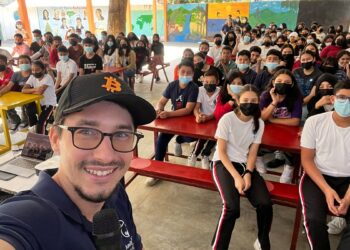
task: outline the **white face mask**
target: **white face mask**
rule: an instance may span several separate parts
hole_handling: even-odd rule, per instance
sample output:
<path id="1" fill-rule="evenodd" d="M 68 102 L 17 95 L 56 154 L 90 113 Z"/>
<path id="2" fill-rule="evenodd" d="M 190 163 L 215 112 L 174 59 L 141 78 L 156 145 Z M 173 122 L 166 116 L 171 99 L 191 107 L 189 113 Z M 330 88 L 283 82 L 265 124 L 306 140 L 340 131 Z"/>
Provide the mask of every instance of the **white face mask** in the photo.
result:
<path id="1" fill-rule="evenodd" d="M 332 111 L 334 107 L 332 104 L 327 104 L 322 106 L 324 107 L 324 108 L 326 112 Z"/>

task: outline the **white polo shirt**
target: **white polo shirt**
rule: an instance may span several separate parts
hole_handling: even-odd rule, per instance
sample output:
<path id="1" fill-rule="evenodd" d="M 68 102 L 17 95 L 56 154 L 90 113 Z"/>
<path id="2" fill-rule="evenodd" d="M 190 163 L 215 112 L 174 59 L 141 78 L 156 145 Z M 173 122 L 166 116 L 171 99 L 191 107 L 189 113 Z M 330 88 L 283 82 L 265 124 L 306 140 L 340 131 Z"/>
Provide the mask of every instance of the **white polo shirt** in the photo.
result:
<path id="1" fill-rule="evenodd" d="M 209 96 L 207 93 L 207 92 L 203 86 L 201 86 L 200 88 L 199 86 L 199 91 L 197 99 L 197 103 L 201 103 L 200 111 L 204 114 L 207 115 L 212 115 L 214 112 L 216 104 L 216 101 L 220 91 L 220 87 L 216 87 L 216 89 L 212 95 L 213 96 Z"/>
<path id="2" fill-rule="evenodd" d="M 73 74 L 75 78 L 76 75 L 77 77 L 78 68 L 76 62 L 71 59 L 69 59 L 69 60 L 65 62 L 63 61 L 59 61 L 56 66 L 57 72 L 61 72 L 61 84 L 66 82 L 69 78 L 70 74 Z"/>
<path id="3" fill-rule="evenodd" d="M 334 177 L 350 177 L 350 127 L 344 128 L 337 126 L 334 121 L 332 116 L 333 112 L 328 112 L 313 116 L 307 119 L 302 132 L 301 141 L 301 146 L 310 149 L 315 149 L 315 158 L 314 160 L 316 165 L 322 174 Z"/>

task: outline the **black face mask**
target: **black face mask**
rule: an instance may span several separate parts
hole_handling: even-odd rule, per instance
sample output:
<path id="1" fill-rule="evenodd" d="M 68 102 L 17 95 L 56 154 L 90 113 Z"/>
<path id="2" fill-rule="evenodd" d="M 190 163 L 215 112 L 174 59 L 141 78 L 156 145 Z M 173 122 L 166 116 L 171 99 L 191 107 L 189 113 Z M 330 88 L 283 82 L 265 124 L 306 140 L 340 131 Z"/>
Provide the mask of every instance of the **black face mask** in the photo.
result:
<path id="1" fill-rule="evenodd" d="M 294 64 L 294 58 L 293 54 L 284 54 L 286 55 L 282 55 L 283 59 L 284 62 L 285 60 L 286 64 L 286 68 L 288 69 L 292 69 L 292 68 Z"/>
<path id="2" fill-rule="evenodd" d="M 38 79 L 42 77 L 43 75 L 43 73 L 41 72 L 37 73 L 33 73 L 33 76 Z"/>
<path id="3" fill-rule="evenodd" d="M 228 37 L 228 41 L 234 41 L 235 40 L 234 37 Z"/>
<path id="4" fill-rule="evenodd" d="M 215 91 L 216 89 L 216 84 L 204 84 L 204 87 L 207 92 L 211 93 Z"/>
<path id="5" fill-rule="evenodd" d="M 120 47 L 123 49 L 127 49 L 128 47 L 128 45 L 126 44 L 124 44 Z"/>
<path id="6" fill-rule="evenodd" d="M 281 47 L 285 44 L 276 44 L 279 48 L 283 48 Z"/>
<path id="7" fill-rule="evenodd" d="M 18 45 L 22 45 L 24 43 L 22 42 L 17 42 L 14 44 Z"/>
<path id="8" fill-rule="evenodd" d="M 310 61 L 312 62 L 301 63 L 301 66 L 302 68 L 307 70 L 311 69 L 314 64 L 314 62 Z"/>
<path id="9" fill-rule="evenodd" d="M 349 46 L 350 42 L 350 39 L 346 39 L 346 42 Z"/>
<path id="10" fill-rule="evenodd" d="M 239 107 L 242 113 L 246 116 L 254 116 L 259 110 L 259 104 L 255 103 L 241 103 Z"/>
<path id="11" fill-rule="evenodd" d="M 71 40 L 69 41 L 70 45 L 75 46 L 77 45 L 77 41 L 73 40 Z"/>
<path id="12" fill-rule="evenodd" d="M 342 39 L 337 39 L 336 44 L 338 46 L 342 47 L 344 44 L 344 40 Z"/>
<path id="13" fill-rule="evenodd" d="M 0 65 L 0 72 L 2 72 L 6 70 L 6 65 Z"/>
<path id="14" fill-rule="evenodd" d="M 195 63 L 195 68 L 198 69 L 202 69 L 204 66 L 204 62 L 200 62 L 196 64 Z"/>
<path id="15" fill-rule="evenodd" d="M 318 92 L 321 97 L 326 96 L 334 95 L 333 94 L 333 89 L 319 89 L 319 92 Z"/>
<path id="16" fill-rule="evenodd" d="M 325 73 L 335 74 L 337 70 L 335 67 L 331 66 L 323 66 L 322 65 L 321 70 Z"/>
<path id="17" fill-rule="evenodd" d="M 286 95 L 291 89 L 291 85 L 289 84 L 279 83 L 275 83 L 275 93 L 281 95 Z"/>
<path id="18" fill-rule="evenodd" d="M 216 40 L 215 43 L 217 46 L 220 46 L 222 42 L 222 40 Z"/>
<path id="19" fill-rule="evenodd" d="M 265 42 L 261 45 L 268 47 L 270 47 L 272 44 L 272 42 Z"/>

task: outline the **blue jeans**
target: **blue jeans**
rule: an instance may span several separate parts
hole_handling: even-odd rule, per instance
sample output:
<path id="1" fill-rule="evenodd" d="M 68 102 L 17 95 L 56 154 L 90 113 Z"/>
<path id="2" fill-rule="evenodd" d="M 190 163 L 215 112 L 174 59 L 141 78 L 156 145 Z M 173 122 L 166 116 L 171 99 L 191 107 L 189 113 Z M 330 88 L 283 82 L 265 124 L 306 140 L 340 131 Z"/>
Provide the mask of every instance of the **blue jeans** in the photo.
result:
<path id="1" fill-rule="evenodd" d="M 125 69 L 123 73 L 124 81 L 127 82 L 128 82 L 128 78 L 134 77 L 135 75 L 135 73 L 136 71 L 132 69 L 126 69 L 126 71 Z"/>
<path id="2" fill-rule="evenodd" d="M 160 133 L 158 137 L 157 143 L 156 145 L 155 160 L 162 161 L 164 160 L 165 155 L 167 151 L 167 147 L 171 139 L 175 136 L 174 134 Z M 176 138 L 176 142 L 181 144 L 182 143 L 195 141 L 196 139 L 190 137 L 178 136 Z"/>

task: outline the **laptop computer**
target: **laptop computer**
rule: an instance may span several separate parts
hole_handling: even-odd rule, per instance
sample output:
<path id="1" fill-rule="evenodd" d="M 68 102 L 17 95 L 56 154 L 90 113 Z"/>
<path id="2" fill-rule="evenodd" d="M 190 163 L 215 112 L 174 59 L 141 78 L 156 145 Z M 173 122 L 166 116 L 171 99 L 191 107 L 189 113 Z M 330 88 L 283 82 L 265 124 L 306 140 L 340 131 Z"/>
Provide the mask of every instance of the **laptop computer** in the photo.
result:
<path id="1" fill-rule="evenodd" d="M 8 161 L 0 166 L 0 171 L 12 174 L 23 177 L 29 177 L 35 173 L 34 167 L 41 162 L 46 160 L 51 157 L 53 153 L 48 136 L 46 135 L 38 134 L 29 132 L 26 139 L 23 149 L 20 155 Z"/>

